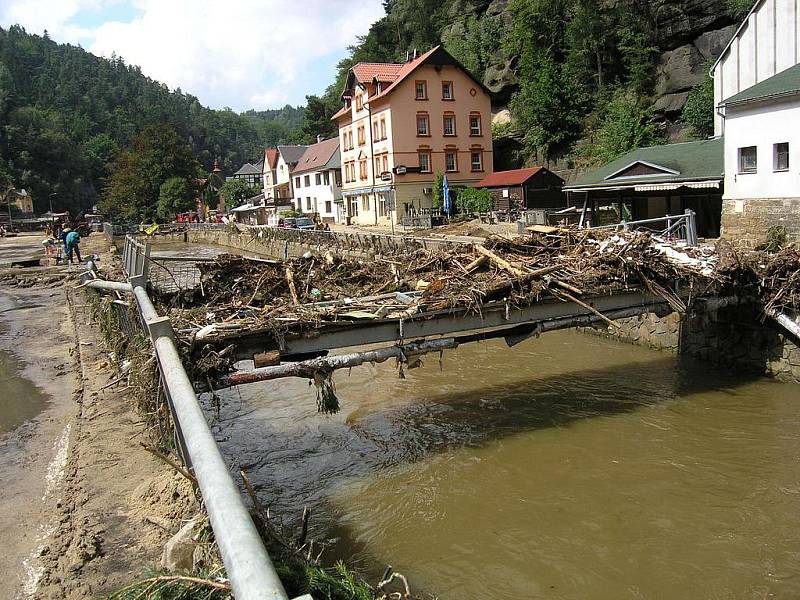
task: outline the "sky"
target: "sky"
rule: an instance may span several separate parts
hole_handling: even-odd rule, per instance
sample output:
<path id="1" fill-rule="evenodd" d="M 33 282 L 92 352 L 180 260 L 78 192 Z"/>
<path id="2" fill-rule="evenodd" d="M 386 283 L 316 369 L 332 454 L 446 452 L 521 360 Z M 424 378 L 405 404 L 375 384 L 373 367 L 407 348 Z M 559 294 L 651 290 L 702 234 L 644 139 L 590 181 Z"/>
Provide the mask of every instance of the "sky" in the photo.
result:
<path id="1" fill-rule="evenodd" d="M 334 79 L 336 65 L 359 35 L 366 34 L 371 24 L 383 15 L 382 0 L 0 0 L 0 26 L 21 25 L 30 33 L 41 35 L 45 29 L 54 41 L 78 45 L 98 56 L 110 57 L 114 53 L 131 65 L 139 65 L 145 75 L 197 97 L 201 103 L 212 108 L 230 107 L 237 112 L 303 104 L 307 94 L 320 94 Z"/>

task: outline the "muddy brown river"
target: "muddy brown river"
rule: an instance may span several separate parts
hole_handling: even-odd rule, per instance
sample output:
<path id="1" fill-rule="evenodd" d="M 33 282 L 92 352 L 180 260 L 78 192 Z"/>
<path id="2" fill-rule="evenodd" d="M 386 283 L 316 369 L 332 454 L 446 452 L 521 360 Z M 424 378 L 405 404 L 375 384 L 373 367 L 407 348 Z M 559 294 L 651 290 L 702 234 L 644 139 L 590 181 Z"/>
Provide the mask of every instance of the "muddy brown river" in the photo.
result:
<path id="1" fill-rule="evenodd" d="M 661 353 L 574 332 L 555 332 L 508 350 L 502 341 L 465 346 L 444 356 L 441 366 L 436 355 L 400 380 L 393 364 L 358 368 L 335 376 L 343 411 L 332 418 L 316 414 L 314 389 L 301 379 L 257 384 L 224 394 L 218 419 L 207 405 L 225 455 L 235 467 L 248 469 L 263 501 L 292 524 L 305 504 L 315 508 L 313 535 L 330 543 L 325 558 L 351 560 L 367 577 L 377 578 L 388 563 L 408 577 L 414 591 L 438 595 L 441 600 L 531 598 L 565 599 L 792 598 L 800 597 L 800 394 L 797 387 L 712 369 Z"/>

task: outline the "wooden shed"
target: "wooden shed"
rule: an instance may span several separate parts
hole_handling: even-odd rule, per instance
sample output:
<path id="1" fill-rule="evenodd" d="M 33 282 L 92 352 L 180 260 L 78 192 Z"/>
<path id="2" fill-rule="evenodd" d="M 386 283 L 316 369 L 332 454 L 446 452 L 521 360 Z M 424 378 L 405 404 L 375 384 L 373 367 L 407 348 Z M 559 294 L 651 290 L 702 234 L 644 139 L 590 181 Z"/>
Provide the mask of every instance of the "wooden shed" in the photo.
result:
<path id="1" fill-rule="evenodd" d="M 480 181 L 475 187 L 487 189 L 495 199 L 495 210 L 503 212 L 542 208 L 560 209 L 566 207 L 566 199 L 561 190 L 565 181 L 544 167 L 539 166 L 530 168 L 495 172 Z"/>

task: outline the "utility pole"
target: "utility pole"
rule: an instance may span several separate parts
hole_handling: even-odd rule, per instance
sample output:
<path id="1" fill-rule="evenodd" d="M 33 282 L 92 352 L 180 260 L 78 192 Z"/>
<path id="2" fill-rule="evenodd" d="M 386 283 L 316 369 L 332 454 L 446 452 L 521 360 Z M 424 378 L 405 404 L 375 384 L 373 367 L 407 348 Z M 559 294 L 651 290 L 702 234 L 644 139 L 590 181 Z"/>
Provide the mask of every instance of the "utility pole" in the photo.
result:
<path id="1" fill-rule="evenodd" d="M 16 189 L 13 185 L 8 188 L 5 194 L 5 200 L 7 204 L 9 221 L 9 232 L 12 230 L 13 226 L 12 214 L 11 209 L 11 203 L 9 197 L 12 192 L 16 190 Z"/>

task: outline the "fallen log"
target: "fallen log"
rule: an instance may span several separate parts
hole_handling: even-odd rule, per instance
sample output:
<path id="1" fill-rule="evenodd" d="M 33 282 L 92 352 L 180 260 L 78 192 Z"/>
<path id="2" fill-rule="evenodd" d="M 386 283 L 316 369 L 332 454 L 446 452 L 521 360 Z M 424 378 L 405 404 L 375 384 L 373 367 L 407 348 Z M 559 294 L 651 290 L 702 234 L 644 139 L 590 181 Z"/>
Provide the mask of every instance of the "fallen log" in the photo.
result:
<path id="1" fill-rule="evenodd" d="M 523 277 L 526 273 L 520 269 L 512 265 L 507 261 L 493 252 L 481 245 L 475 245 L 475 250 L 487 258 L 499 267 L 518 277 Z"/>
<path id="2" fill-rule="evenodd" d="M 363 352 L 322 357 L 305 361 L 260 368 L 249 371 L 243 371 L 220 377 L 215 383 L 215 388 L 223 388 L 243 384 L 289 377 L 295 377 L 311 379 L 318 373 L 329 373 L 335 370 L 359 366 L 365 363 L 379 363 L 394 358 L 405 362 L 409 357 L 456 348 L 459 344 L 455 339 L 447 338 L 394 346 Z"/>

